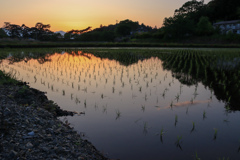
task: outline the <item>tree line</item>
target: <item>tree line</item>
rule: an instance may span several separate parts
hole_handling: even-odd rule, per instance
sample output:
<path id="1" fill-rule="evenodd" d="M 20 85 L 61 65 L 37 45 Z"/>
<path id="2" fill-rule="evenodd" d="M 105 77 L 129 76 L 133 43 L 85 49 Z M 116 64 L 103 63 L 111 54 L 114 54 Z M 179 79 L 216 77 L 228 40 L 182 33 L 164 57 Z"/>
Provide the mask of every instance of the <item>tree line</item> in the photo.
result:
<path id="1" fill-rule="evenodd" d="M 183 4 L 180 8 L 175 10 L 173 17 L 165 18 L 163 22 L 163 26 L 161 29 L 163 36 L 170 38 L 180 38 L 190 36 L 202 36 L 211 35 L 219 32 L 219 28 L 213 28 L 212 24 L 219 21 L 236 20 L 240 18 L 240 0 L 211 0 L 208 4 L 204 4 L 204 0 L 199 1 L 195 0 L 191 0 Z"/>

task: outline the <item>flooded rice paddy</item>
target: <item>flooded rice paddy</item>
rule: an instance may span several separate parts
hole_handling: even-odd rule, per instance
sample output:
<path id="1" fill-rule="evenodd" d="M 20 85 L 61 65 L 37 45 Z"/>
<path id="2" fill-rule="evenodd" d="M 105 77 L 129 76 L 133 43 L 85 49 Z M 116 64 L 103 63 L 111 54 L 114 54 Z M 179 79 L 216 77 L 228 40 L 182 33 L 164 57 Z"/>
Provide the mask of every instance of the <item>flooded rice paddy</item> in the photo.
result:
<path id="1" fill-rule="evenodd" d="M 49 99 L 54 101 L 63 109 L 78 112 L 74 117 L 60 117 L 62 121 L 69 123 L 84 138 L 90 141 L 105 155 L 110 158 L 127 160 L 140 159 L 207 159 L 240 159 L 240 112 L 240 52 L 236 50 L 175 50 L 152 50 L 146 51 L 130 49 L 126 50 L 103 50 L 93 49 L 88 51 L 80 50 L 59 50 L 52 52 L 41 53 L 37 52 L 6 52 L 6 57 L 2 56 L 0 63 L 0 70 L 10 74 L 16 79 L 28 82 L 30 86 L 45 92 Z"/>

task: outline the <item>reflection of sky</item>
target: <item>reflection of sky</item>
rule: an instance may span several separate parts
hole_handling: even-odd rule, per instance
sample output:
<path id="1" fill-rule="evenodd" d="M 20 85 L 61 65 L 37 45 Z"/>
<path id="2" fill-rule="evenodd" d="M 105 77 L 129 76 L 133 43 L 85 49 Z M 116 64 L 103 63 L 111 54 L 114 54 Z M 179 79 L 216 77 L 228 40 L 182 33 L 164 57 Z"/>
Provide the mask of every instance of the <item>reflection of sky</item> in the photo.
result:
<path id="1" fill-rule="evenodd" d="M 3 62 L 0 68 L 2 70 L 11 71 L 18 79 L 30 82 L 30 86 L 47 92 L 48 98 L 55 101 L 63 109 L 87 113 L 84 115 L 71 117 L 67 117 L 70 123 L 80 132 L 85 132 L 87 136 L 101 151 L 108 152 L 110 156 L 123 159 L 146 159 L 150 154 L 154 160 L 160 157 L 168 157 L 170 152 L 176 152 L 176 155 L 186 159 L 197 150 L 209 159 L 209 155 L 203 153 L 209 150 L 207 146 L 216 147 L 212 139 L 215 127 L 221 130 L 220 139 L 217 148 L 222 151 L 221 145 L 225 145 L 232 148 L 232 144 L 224 140 L 223 137 L 232 134 L 232 136 L 228 137 L 229 142 L 234 141 L 239 132 L 235 125 L 228 126 L 222 123 L 224 119 L 231 120 L 233 125 L 238 122 L 237 114 L 225 115 L 222 103 L 218 102 L 213 94 L 211 99 L 211 92 L 200 83 L 191 87 L 180 84 L 179 81 L 171 76 L 171 72 L 162 69 L 162 62 L 157 58 L 150 58 L 128 66 L 124 66 L 115 60 L 101 59 L 90 54 L 78 55 L 74 56 L 66 53 L 64 54 L 55 54 L 50 57 L 53 61 L 40 64 L 35 60 L 31 60 L 28 62 L 21 62 L 9 65 Z M 174 145 L 177 135 L 182 135 L 184 140 L 182 146 L 185 152 L 180 152 Z M 155 133 L 160 133 L 162 128 L 167 132 L 164 136 L 164 142 L 162 145 Z M 195 122 L 197 131 L 190 134 L 193 122 Z M 206 112 L 206 119 L 203 119 L 203 112 Z M 216 157 L 217 152 L 213 151 L 212 156 Z M 229 151 L 227 150 L 222 153 L 228 155 Z M 179 121 L 175 124 L 176 115 Z M 159 150 L 163 151 L 160 155 Z"/>

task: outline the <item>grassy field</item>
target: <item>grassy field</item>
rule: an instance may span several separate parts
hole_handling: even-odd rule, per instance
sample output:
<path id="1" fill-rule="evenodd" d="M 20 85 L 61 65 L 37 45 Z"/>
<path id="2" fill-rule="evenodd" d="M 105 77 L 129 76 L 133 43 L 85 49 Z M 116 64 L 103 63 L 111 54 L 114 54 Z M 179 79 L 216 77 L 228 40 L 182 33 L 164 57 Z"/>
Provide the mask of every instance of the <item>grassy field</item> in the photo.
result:
<path id="1" fill-rule="evenodd" d="M 240 44 L 201 44 L 195 43 L 197 44 L 191 43 L 174 43 L 168 42 L 170 43 L 156 42 L 44 42 L 38 41 L 18 40 L 0 40 L 0 48 L 43 48 L 64 47 L 166 47 L 191 48 L 240 48 Z"/>

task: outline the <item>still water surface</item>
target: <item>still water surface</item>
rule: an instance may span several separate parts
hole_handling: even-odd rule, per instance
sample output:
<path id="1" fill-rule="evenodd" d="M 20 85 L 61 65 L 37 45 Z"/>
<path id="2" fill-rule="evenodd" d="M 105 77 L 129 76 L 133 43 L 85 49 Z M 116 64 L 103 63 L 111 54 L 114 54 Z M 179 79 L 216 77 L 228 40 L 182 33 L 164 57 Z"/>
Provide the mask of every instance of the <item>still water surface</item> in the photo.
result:
<path id="1" fill-rule="evenodd" d="M 135 62 L 130 64 L 125 64 L 113 59 L 101 58 L 89 53 L 80 52 L 73 54 L 65 52 L 48 55 L 47 61 L 41 64 L 39 60 L 33 59 L 8 64 L 8 60 L 3 60 L 0 66 L 0 69 L 13 74 L 18 80 L 27 81 L 31 87 L 47 92 L 47 97 L 57 103 L 62 109 L 84 113 L 70 117 L 61 117 L 60 119 L 64 121 L 68 121 L 82 136 L 90 141 L 103 153 L 108 157 L 116 159 L 144 159 L 195 159 L 197 156 L 202 159 L 216 159 L 226 157 L 232 159 L 236 159 L 240 158 L 239 148 L 240 146 L 240 116 L 239 111 L 229 112 L 226 111 L 226 102 L 216 98 L 214 90 L 200 81 L 193 84 L 181 83 L 172 70 L 164 69 L 162 60 L 158 57 L 153 56 L 146 58 L 142 58 Z"/>

